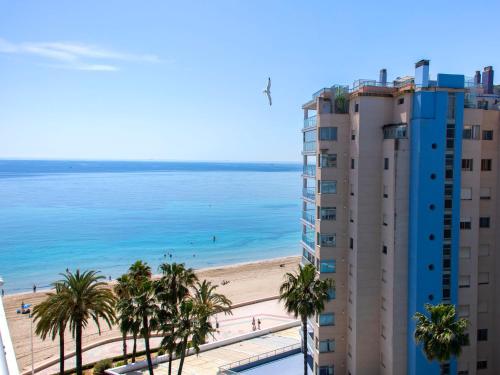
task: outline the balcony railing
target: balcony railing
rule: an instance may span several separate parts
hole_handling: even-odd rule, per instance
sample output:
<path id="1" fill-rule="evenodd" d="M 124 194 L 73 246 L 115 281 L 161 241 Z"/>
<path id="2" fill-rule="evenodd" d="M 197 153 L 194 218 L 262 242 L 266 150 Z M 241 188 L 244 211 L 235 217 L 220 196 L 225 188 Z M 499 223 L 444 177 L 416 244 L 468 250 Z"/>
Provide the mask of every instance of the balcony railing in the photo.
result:
<path id="1" fill-rule="evenodd" d="M 314 177 L 316 176 L 316 165 L 304 165 L 303 168 L 303 174 L 306 175 Z"/>
<path id="2" fill-rule="evenodd" d="M 316 188 L 314 187 L 306 187 L 304 188 L 303 189 L 303 196 L 309 199 L 314 200 L 315 200 L 316 190 Z"/>
<path id="3" fill-rule="evenodd" d="M 304 119 L 304 129 L 312 128 L 316 127 L 317 123 L 317 119 L 316 115 Z"/>
<path id="4" fill-rule="evenodd" d="M 310 249 L 314 250 L 315 248 L 315 244 L 314 237 L 312 238 L 306 234 L 304 232 L 302 235 L 302 240 Z"/>
<path id="5" fill-rule="evenodd" d="M 304 142 L 303 147 L 303 151 L 306 152 L 315 152 L 316 150 L 316 141 L 307 141 L 309 142 Z"/>
<path id="6" fill-rule="evenodd" d="M 302 218 L 309 223 L 313 225 L 315 224 L 315 210 L 310 210 L 306 211 L 303 211 L 302 214 Z"/>

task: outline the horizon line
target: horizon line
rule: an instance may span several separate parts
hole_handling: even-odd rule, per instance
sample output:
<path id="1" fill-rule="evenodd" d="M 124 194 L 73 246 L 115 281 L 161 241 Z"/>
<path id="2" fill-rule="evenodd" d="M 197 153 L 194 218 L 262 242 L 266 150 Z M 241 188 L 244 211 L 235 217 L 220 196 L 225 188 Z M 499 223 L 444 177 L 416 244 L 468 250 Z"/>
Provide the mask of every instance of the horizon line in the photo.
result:
<path id="1" fill-rule="evenodd" d="M 301 164 L 300 160 L 294 161 L 255 161 L 249 160 L 245 161 L 225 160 L 191 160 L 169 159 L 105 159 L 95 158 L 97 159 L 89 158 L 39 158 L 7 157 L 0 157 L 0 161 L 73 161 L 80 162 L 84 161 L 95 162 L 168 162 L 191 163 L 223 163 L 232 164 L 241 163 L 280 164 Z"/>

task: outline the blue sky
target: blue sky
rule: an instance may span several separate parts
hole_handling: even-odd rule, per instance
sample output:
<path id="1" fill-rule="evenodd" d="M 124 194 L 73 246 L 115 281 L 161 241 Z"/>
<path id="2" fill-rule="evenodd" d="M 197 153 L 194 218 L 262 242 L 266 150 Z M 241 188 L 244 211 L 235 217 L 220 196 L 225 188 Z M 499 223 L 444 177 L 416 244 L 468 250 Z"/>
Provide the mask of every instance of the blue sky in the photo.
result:
<path id="1" fill-rule="evenodd" d="M 389 78 L 413 74 L 414 63 L 421 58 L 431 59 L 431 75 L 439 72 L 472 74 L 490 64 L 500 71 L 499 22 L 500 2 L 484 1 L 330 1 L 308 2 L 291 0 L 159 1 L 95 0 L 76 1 L 50 0 L 0 1 L 0 158 L 135 159 L 261 161 L 295 161 L 300 159 L 302 104 L 319 88 L 337 83 L 351 84 L 357 78 L 376 78 L 380 68 L 387 67 Z M 273 105 L 270 109 L 262 91 L 268 76 L 273 78 Z"/>

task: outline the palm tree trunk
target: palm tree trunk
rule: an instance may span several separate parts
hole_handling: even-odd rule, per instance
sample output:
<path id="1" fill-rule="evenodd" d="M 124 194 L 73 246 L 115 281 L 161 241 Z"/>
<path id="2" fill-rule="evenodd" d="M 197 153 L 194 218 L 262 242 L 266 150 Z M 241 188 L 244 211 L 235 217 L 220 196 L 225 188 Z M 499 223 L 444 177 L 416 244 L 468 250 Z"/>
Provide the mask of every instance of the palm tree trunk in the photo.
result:
<path id="1" fill-rule="evenodd" d="M 135 331 L 133 334 L 133 348 L 132 357 L 132 361 L 134 364 L 136 360 L 137 346 L 137 334 Z"/>
<path id="2" fill-rule="evenodd" d="M 307 361 L 307 319 L 306 315 L 301 317 L 302 322 L 303 336 L 303 363 L 304 375 L 307 375 L 308 371 L 307 370 L 308 366 Z"/>
<path id="3" fill-rule="evenodd" d="M 65 368 L 64 349 L 64 330 L 65 328 L 63 324 L 60 324 L 59 329 L 59 341 L 60 361 L 60 375 L 64 375 Z"/>
<path id="4" fill-rule="evenodd" d="M 186 353 L 187 343 L 188 337 L 186 336 L 183 340 L 181 348 L 182 349 L 181 354 L 179 366 L 178 373 L 178 375 L 181 375 L 182 373 L 183 366 Z"/>
<path id="5" fill-rule="evenodd" d="M 150 349 L 149 340 L 149 332 L 148 319 L 147 315 L 143 315 L 143 324 L 144 330 L 143 334 L 145 345 L 146 354 L 148 365 L 149 373 L 150 375 L 154 375 Z"/>
<path id="6" fill-rule="evenodd" d="M 82 364 L 82 322 L 78 321 L 76 325 L 76 374 L 79 375 L 83 375 Z"/>
<path id="7" fill-rule="evenodd" d="M 122 334 L 123 346 L 123 352 L 124 364 L 126 365 L 128 361 L 127 360 L 127 332 L 123 332 Z"/>
<path id="8" fill-rule="evenodd" d="M 169 356 L 168 363 L 168 375 L 171 375 L 172 373 L 172 354 L 173 354 L 171 350 L 168 351 Z"/>

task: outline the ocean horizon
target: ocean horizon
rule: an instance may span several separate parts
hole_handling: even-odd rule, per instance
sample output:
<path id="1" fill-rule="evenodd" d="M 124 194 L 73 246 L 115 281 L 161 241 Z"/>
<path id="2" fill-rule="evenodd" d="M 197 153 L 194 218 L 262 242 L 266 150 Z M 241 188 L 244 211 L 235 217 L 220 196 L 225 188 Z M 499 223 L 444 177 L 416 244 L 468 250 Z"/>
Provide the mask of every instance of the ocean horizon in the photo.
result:
<path id="1" fill-rule="evenodd" d="M 5 293 L 29 291 L 33 285 L 44 289 L 60 278 L 59 274 L 68 269 L 95 269 L 108 277 L 117 278 L 136 260 L 141 259 L 149 264 L 155 273 L 161 262 L 182 262 L 193 268 L 212 267 L 300 254 L 300 227 L 301 165 L 297 163 L 121 161 L 49 160 L 5 160 L 0 161 L 0 275 L 4 280 Z"/>

